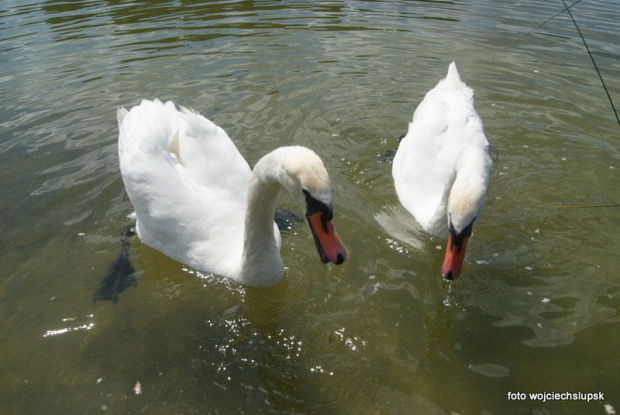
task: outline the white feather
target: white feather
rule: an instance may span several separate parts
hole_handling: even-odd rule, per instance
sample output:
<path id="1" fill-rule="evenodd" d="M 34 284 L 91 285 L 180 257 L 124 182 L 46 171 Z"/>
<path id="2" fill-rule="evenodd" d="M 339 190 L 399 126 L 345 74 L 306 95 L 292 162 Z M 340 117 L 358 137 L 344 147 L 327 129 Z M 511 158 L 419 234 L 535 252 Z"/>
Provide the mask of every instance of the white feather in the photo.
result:
<path id="1" fill-rule="evenodd" d="M 118 109 L 119 133 L 118 145 L 121 173 L 128 194 L 136 213 L 136 232 L 144 243 L 193 268 L 229 277 L 247 285 L 268 286 L 280 280 L 284 270 L 279 253 L 281 241 L 277 227 L 273 220 L 276 199 L 283 185 L 301 202 L 305 201 L 300 182 L 309 179 L 303 185 L 331 205 L 328 175 L 319 157 L 312 151 L 302 147 L 283 147 L 272 152 L 258 162 L 254 174 L 224 130 L 205 118 L 185 108 L 177 108 L 172 102 L 144 101 L 129 111 Z"/>
<path id="2" fill-rule="evenodd" d="M 392 170 L 396 191 L 401 202 L 427 232 L 444 238 L 448 236 L 449 215 L 457 232 L 461 231 L 478 217 L 483 204 L 492 162 L 488 152 L 488 142 L 484 134 L 482 121 L 473 106 L 473 90 L 461 81 L 455 63 L 451 62 L 447 76 L 428 92 L 416 110 L 406 136 L 402 139 L 395 157 Z"/>

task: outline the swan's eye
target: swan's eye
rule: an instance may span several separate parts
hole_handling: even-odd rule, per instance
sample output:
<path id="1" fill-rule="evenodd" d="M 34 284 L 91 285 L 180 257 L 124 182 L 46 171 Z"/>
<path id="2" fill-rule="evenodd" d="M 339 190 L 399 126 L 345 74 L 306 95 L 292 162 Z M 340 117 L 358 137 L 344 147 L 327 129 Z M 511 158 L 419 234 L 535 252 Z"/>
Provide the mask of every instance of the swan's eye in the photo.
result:
<path id="1" fill-rule="evenodd" d="M 332 207 L 320 201 L 312 196 L 307 190 L 303 189 L 303 192 L 306 198 L 306 215 L 308 216 L 321 211 L 323 220 L 328 221 L 332 220 L 333 216 Z"/>

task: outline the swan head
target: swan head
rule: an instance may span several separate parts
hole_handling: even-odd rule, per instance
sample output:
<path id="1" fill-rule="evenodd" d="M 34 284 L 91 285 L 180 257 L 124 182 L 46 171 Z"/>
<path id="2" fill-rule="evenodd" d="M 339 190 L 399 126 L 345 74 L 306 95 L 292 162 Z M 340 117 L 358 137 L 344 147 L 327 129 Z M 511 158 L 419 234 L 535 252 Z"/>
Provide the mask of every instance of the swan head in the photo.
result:
<path id="1" fill-rule="evenodd" d="M 467 243 L 472 233 L 475 217 L 466 227 L 459 231 L 458 232 L 449 218 L 449 232 L 447 245 L 443 263 L 442 266 L 442 275 L 448 280 L 452 280 L 456 279 L 460 276 L 462 265 L 464 260 Z"/>
<path id="2" fill-rule="evenodd" d="M 323 263 L 333 262 L 337 265 L 343 263 L 346 258 L 347 253 L 346 249 L 340 240 L 331 221 L 333 216 L 331 204 L 328 205 L 315 198 L 311 193 L 304 189 L 303 192 L 306 197 L 306 209 L 305 213 L 313 235 L 315 243 L 321 259 Z"/>
<path id="3" fill-rule="evenodd" d="M 488 172 L 492 163 L 487 152 L 473 151 L 465 151 L 457 164 L 457 174 L 451 189 L 447 205 L 448 239 L 442 270 L 443 276 L 448 280 L 453 280 L 459 277 L 465 255 L 467 243 L 473 232 L 474 226 L 484 206 L 486 191 L 488 184 Z"/>
<path id="4" fill-rule="evenodd" d="M 340 239 L 332 223 L 333 216 L 331 188 L 329 176 L 320 157 L 310 149 L 298 146 L 279 148 L 273 152 L 279 160 L 276 176 L 277 181 L 288 191 L 303 210 L 310 226 L 319 255 L 323 263 L 332 262 L 336 264 L 343 263 L 347 255 L 347 251 Z"/>

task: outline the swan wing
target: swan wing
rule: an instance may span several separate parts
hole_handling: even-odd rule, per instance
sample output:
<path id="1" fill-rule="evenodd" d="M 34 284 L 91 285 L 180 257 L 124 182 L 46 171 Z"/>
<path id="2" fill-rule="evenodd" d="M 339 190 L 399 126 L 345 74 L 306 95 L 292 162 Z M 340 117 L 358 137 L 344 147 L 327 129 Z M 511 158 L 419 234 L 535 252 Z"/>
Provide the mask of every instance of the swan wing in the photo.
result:
<path id="1" fill-rule="evenodd" d="M 204 186 L 244 190 L 243 194 L 237 196 L 244 198 L 251 171 L 249 166 L 225 131 L 207 119 L 192 111 L 183 107 L 177 108 L 173 102 L 162 103 L 158 100 L 143 100 L 141 104 L 128 111 L 122 108 L 118 110 L 119 128 L 119 155 L 122 160 L 155 167 L 162 157 L 174 159 L 186 172 L 193 181 Z"/>
<path id="2" fill-rule="evenodd" d="M 234 273 L 241 255 L 247 187 L 251 172 L 249 167 L 224 130 L 205 118 L 185 108 L 178 108 L 171 102 L 163 103 L 157 100 L 145 100 L 129 111 L 118 109 L 119 132 L 119 157 L 122 176 L 127 192 L 136 211 L 138 234 L 144 243 L 179 261 L 195 268 L 225 275 Z"/>

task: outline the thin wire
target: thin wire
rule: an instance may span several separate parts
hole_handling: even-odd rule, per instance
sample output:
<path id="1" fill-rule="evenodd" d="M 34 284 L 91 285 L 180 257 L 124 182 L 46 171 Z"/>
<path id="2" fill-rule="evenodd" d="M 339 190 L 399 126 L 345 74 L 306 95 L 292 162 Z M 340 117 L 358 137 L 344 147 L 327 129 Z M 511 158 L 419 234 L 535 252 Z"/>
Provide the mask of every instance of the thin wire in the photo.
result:
<path id="1" fill-rule="evenodd" d="M 547 23 L 566 11 L 568 12 L 579 34 L 602 84 L 619 126 L 620 126 L 620 117 L 616 109 L 609 91 L 605 83 L 601 73 L 582 33 L 570 9 L 582 0 L 577 0 L 570 5 L 566 4 L 565 0 L 562 0 L 564 8 L 535 27 L 526 33 L 515 39 L 502 49 L 507 49 L 525 37 L 536 31 Z"/>
<path id="2" fill-rule="evenodd" d="M 546 204 L 547 206 L 560 209 L 561 208 L 603 208 L 616 207 L 620 207 L 620 204 L 597 205 L 552 205 Z"/>
<path id="3" fill-rule="evenodd" d="M 606 93 L 611 106 L 619 126 L 620 126 L 620 117 L 617 112 L 614 105 L 613 101 L 599 69 L 591 52 L 581 31 L 569 7 L 566 6 L 565 0 L 562 1 L 566 8 L 566 10 L 571 18 L 578 32 L 589 55 L 601 82 Z"/>
<path id="4" fill-rule="evenodd" d="M 620 125 L 620 117 L 619 117 L 608 89 L 607 88 L 601 73 L 578 25 L 570 9 L 582 0 L 577 0 L 568 7 L 565 0 L 562 0 L 565 8 L 560 11 L 523 35 L 514 40 L 503 48 L 506 49 L 518 42 L 525 37 L 529 35 L 565 11 L 568 12 L 579 34 L 602 84 L 619 125 Z M 543 203 L 544 205 L 558 209 L 566 209 L 599 208 L 620 207 L 620 204 L 592 205 L 554 205 Z"/>
<path id="5" fill-rule="evenodd" d="M 532 203 L 534 205 L 541 205 L 548 207 L 558 209 L 576 209 L 597 208 L 615 208 L 620 207 L 620 204 L 611 204 L 589 205 L 558 205 L 547 203 L 530 197 L 528 198 Z"/>
<path id="6" fill-rule="evenodd" d="M 557 13 L 526 33 L 517 38 L 504 47 L 504 49 L 506 49 L 518 42 L 525 37 L 529 35 L 540 28 L 553 19 L 569 9 L 581 1 L 582 0 L 577 0 L 569 6 L 567 6 L 564 2 L 565 8 L 561 10 Z"/>

